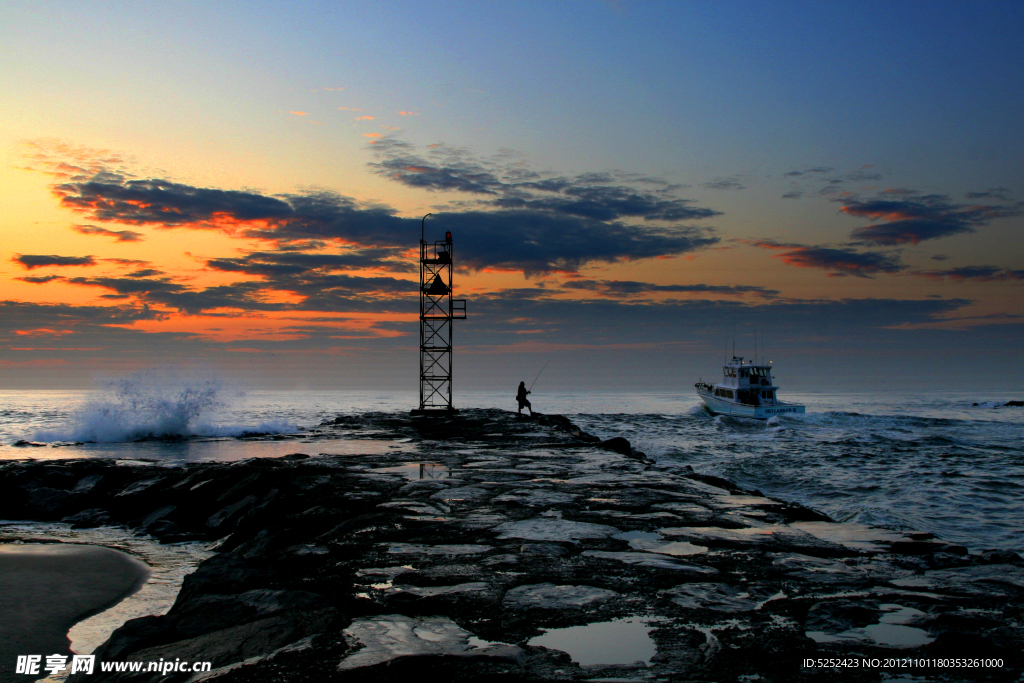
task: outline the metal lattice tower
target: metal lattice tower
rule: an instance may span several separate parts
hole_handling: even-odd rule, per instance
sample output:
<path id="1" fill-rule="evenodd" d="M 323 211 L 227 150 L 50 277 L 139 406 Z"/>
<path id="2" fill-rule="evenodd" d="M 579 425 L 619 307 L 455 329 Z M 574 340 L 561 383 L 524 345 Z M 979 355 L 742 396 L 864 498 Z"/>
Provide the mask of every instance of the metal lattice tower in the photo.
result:
<path id="1" fill-rule="evenodd" d="M 426 215 L 421 224 L 420 260 L 420 405 L 412 414 L 449 413 L 454 411 L 452 404 L 452 320 L 466 318 L 466 300 L 452 299 L 453 244 L 451 232 L 446 232 L 444 240 L 427 244 L 423 232 Z"/>

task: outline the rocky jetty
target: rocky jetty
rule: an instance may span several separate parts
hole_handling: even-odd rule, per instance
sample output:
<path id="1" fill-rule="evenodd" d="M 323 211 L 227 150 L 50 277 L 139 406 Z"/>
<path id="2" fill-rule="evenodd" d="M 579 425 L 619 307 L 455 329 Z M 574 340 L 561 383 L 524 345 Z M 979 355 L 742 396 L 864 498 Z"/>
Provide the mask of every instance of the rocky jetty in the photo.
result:
<path id="1" fill-rule="evenodd" d="M 167 542 L 208 539 L 218 551 L 187 578 L 170 612 L 127 622 L 97 652 L 99 660 L 209 660 L 214 669 L 191 679 L 226 683 L 292 681 L 521 680 L 877 681 L 894 674 L 968 680 L 1019 680 L 1024 642 L 1024 562 L 1012 552 L 973 552 L 922 533 L 908 535 L 833 521 L 805 507 L 777 501 L 716 478 L 659 466 L 620 438 L 600 441 L 560 416 L 523 417 L 497 410 L 468 410 L 446 418 L 377 414 L 341 417 L 315 430 L 287 457 L 178 466 L 109 460 L 19 461 L 0 464 L 0 519 L 60 520 L 79 526 L 124 525 Z M 379 454 L 354 456 L 318 452 L 315 439 L 378 439 Z M 883 667 L 882 661 L 1002 659 L 1001 668 Z M 855 660 L 880 664 L 836 669 L 805 665 L 805 660 Z M 189 674 L 119 675 L 133 681 L 188 680 Z M 117 674 L 73 675 L 71 682 L 120 680 Z M 595 655 L 576 648 L 605 639 L 613 644 Z"/>

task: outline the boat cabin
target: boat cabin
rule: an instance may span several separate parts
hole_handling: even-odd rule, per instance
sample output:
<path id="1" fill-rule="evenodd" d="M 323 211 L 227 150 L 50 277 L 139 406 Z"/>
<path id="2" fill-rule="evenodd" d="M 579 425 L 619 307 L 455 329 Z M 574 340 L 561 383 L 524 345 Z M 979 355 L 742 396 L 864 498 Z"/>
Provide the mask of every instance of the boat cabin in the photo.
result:
<path id="1" fill-rule="evenodd" d="M 735 355 L 731 361 L 723 364 L 723 380 L 714 386 L 707 385 L 706 391 L 715 397 L 748 405 L 761 405 L 768 406 L 777 404 L 776 390 L 771 377 L 772 365 L 758 364 Z"/>

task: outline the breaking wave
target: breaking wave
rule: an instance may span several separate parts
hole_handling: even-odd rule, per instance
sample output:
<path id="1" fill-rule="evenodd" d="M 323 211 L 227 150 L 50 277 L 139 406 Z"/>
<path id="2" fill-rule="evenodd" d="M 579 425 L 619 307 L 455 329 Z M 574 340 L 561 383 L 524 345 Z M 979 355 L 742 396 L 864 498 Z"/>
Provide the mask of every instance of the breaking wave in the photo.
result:
<path id="1" fill-rule="evenodd" d="M 191 437 L 235 437 L 248 435 L 294 433 L 298 431 L 296 424 L 277 419 L 250 426 L 217 424 L 211 421 L 212 414 L 227 407 L 229 399 L 242 397 L 240 392 L 229 390 L 221 379 L 188 377 L 148 369 L 106 383 L 104 395 L 83 405 L 72 418 L 71 425 L 66 429 L 38 432 L 34 439 L 47 442 L 64 441 L 99 443 L 129 442 L 153 439 L 185 439 Z"/>

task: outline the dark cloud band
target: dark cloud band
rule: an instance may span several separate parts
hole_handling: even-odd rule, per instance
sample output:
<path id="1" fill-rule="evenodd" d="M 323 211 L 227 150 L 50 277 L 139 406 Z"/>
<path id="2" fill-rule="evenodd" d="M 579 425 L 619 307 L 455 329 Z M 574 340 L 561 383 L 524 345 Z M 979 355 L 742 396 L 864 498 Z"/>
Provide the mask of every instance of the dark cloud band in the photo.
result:
<path id="1" fill-rule="evenodd" d="M 906 244 L 917 244 L 923 241 L 971 232 L 995 219 L 1020 215 L 1023 206 L 962 205 L 950 203 L 944 195 L 931 195 L 904 201 L 884 199 L 850 202 L 844 205 L 840 211 L 852 216 L 871 219 L 874 223 L 855 229 L 850 235 L 854 239 L 873 244 L 891 246 Z"/>
<path id="2" fill-rule="evenodd" d="M 46 255 L 30 255 L 20 254 L 11 259 L 15 262 L 19 263 L 27 269 L 50 266 L 91 266 L 97 264 L 93 256 L 84 256 L 80 257 L 70 256 Z"/>
<path id="3" fill-rule="evenodd" d="M 203 189 L 159 180 L 139 181 L 113 178 L 108 173 L 102 179 L 60 184 L 55 188 L 64 205 L 98 220 L 175 227 L 213 228 L 286 245 L 295 241 L 332 240 L 358 245 L 360 249 L 407 248 L 417 242 L 420 220 L 398 217 L 390 207 L 360 205 L 348 197 L 325 191 L 271 198 L 257 193 Z M 474 269 L 492 268 L 522 271 L 530 274 L 578 268 L 593 261 L 613 262 L 680 254 L 709 246 L 719 241 L 707 229 L 689 226 L 641 227 L 622 222 L 583 217 L 555 209 L 524 208 L 489 211 L 479 210 L 437 212 L 433 222 L 459 235 L 460 265 Z M 652 208 L 655 217 L 672 215 L 664 205 Z M 216 267 L 230 268 L 229 260 L 219 260 Z M 672 204 L 672 211 L 682 211 L 686 204 Z M 693 216 L 706 215 L 709 210 L 697 210 Z"/>

